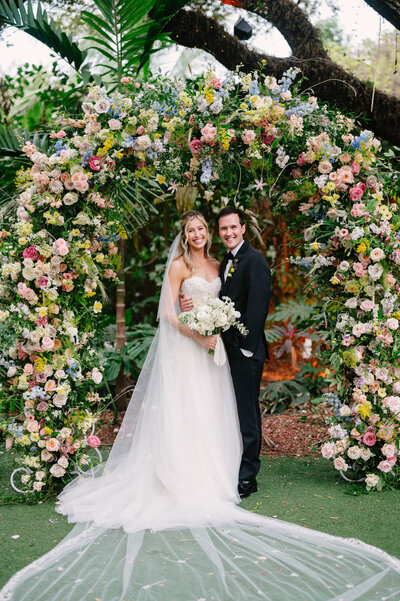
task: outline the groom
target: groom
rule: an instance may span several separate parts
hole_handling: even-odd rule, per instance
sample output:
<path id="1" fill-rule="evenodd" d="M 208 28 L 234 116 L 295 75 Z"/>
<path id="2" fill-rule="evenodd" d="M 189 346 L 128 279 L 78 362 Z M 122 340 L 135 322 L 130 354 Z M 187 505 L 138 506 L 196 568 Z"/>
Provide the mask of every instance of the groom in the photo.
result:
<path id="1" fill-rule="evenodd" d="M 237 404 L 240 426 L 243 442 L 243 452 L 239 474 L 238 490 L 241 497 L 246 497 L 257 490 L 256 476 L 260 466 L 259 456 L 261 445 L 261 418 L 258 398 L 264 362 L 269 356 L 264 331 L 271 291 L 269 267 L 266 260 L 259 252 L 252 248 L 244 238 L 246 227 L 242 211 L 232 207 L 225 207 L 219 214 L 217 218 L 219 234 L 228 251 L 223 260 L 220 267 L 221 288 L 220 297 L 228 296 L 235 303 L 235 309 L 241 312 L 241 319 L 248 331 L 247 336 L 242 336 L 236 329 L 231 328 L 222 334 L 230 366 Z M 191 298 L 181 299 L 181 310 L 186 311 L 192 308 Z"/>

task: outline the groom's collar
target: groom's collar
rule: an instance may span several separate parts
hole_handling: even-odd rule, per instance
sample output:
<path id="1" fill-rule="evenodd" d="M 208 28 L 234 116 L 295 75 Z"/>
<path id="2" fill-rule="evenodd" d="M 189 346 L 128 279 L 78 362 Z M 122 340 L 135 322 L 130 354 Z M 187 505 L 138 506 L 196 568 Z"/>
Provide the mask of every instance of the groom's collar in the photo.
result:
<path id="1" fill-rule="evenodd" d="M 236 256 L 239 251 L 242 247 L 245 242 L 245 240 L 242 240 L 242 241 L 236 248 L 231 251 L 230 251 L 234 257 Z"/>

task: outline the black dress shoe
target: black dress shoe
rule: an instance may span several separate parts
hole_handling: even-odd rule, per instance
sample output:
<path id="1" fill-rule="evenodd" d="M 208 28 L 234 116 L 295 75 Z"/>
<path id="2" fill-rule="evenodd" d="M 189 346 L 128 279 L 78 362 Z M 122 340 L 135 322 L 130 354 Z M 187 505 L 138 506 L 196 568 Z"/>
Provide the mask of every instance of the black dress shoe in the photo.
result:
<path id="1" fill-rule="evenodd" d="M 242 499 L 247 497 L 258 490 L 257 483 L 255 478 L 254 478 L 250 480 L 239 480 L 238 489 L 239 495 Z"/>

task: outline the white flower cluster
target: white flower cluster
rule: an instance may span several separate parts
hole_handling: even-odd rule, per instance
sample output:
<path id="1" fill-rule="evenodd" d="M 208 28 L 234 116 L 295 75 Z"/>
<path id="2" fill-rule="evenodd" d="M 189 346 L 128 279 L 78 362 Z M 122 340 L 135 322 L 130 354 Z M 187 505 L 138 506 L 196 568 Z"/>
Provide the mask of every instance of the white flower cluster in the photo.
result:
<path id="1" fill-rule="evenodd" d="M 186 325 L 191 329 L 196 331 L 205 336 L 214 335 L 227 330 L 231 327 L 236 327 L 242 335 L 246 335 L 247 331 L 245 327 L 239 320 L 240 316 L 240 312 L 236 311 L 234 304 L 229 297 L 223 297 L 223 299 L 215 298 L 210 296 L 206 303 L 189 312 L 183 313 L 178 318 L 182 325 Z"/>

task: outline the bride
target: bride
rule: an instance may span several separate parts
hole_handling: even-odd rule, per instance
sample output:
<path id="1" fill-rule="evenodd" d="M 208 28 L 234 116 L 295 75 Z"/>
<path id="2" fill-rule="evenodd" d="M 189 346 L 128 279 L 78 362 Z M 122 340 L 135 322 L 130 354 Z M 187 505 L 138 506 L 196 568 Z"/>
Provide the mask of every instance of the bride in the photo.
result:
<path id="1" fill-rule="evenodd" d="M 181 230 L 171 248 L 165 272 L 159 307 L 159 327 L 118 435 L 107 461 L 93 473 L 76 478 L 60 493 L 57 511 L 76 524 L 68 536 L 51 551 L 16 574 L 0 592 L 0 601 L 250 601 L 261 599 L 267 601 L 397 601 L 400 597 L 400 561 L 375 548 L 353 539 L 342 539 L 292 524 L 250 513 L 238 507 L 237 479 L 241 456 L 241 440 L 234 393 L 228 364 L 218 367 L 207 351 L 216 347 L 218 338 L 202 336 L 179 323 L 177 300 L 180 292 L 192 297 L 195 306 L 220 293 L 219 264 L 209 256 L 210 238 L 207 225 L 202 214 L 191 211 L 181 217 Z"/>

